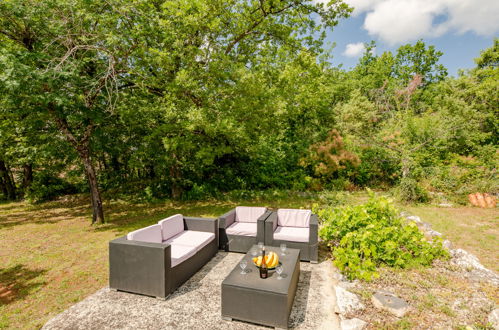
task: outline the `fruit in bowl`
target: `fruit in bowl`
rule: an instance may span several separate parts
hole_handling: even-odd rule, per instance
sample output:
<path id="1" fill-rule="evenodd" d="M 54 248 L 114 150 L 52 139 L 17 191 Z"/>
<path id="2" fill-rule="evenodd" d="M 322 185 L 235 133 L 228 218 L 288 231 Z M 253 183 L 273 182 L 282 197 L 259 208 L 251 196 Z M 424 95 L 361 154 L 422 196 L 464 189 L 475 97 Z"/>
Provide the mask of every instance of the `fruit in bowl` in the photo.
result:
<path id="1" fill-rule="evenodd" d="M 268 255 L 265 256 L 265 259 L 268 269 L 272 269 L 276 267 L 279 263 L 279 257 L 276 253 L 271 251 Z M 260 267 L 262 263 L 262 256 L 258 256 L 260 257 L 255 257 L 252 259 L 254 263 L 257 267 Z"/>

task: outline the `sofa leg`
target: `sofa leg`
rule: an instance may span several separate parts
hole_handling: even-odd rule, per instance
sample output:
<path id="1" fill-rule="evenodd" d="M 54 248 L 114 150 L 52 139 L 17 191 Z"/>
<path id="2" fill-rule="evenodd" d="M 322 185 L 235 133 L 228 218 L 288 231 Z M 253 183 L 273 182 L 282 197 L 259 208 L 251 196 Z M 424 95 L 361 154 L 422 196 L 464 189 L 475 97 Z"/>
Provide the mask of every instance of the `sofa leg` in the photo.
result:
<path id="1" fill-rule="evenodd" d="M 164 301 L 167 300 L 170 295 L 165 296 L 167 297 L 156 297 L 156 299 Z"/>
<path id="2" fill-rule="evenodd" d="M 316 260 L 310 260 L 310 263 L 313 264 L 318 264 L 318 261 Z"/>
<path id="3" fill-rule="evenodd" d="M 119 290 L 114 288 L 109 288 L 110 291 L 116 292 Z"/>
<path id="4" fill-rule="evenodd" d="M 233 318 L 229 317 L 222 316 L 222 320 L 228 321 L 232 321 L 232 319 Z"/>

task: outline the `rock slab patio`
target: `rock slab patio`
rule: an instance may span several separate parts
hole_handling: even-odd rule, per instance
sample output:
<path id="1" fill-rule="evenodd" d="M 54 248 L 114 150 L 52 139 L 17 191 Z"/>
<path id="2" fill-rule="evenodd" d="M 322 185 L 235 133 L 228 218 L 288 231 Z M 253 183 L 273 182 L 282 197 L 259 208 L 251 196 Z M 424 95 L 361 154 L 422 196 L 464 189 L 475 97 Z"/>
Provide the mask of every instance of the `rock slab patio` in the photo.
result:
<path id="1" fill-rule="evenodd" d="M 243 254 L 220 252 L 215 257 L 182 286 L 164 301 L 145 296 L 113 291 L 108 288 L 103 288 L 55 317 L 47 322 L 42 329 L 204 329 L 252 329 L 269 328 L 240 321 L 225 321 L 221 319 L 221 284 L 223 280 L 238 263 Z M 339 329 L 339 320 L 334 312 L 336 308 L 336 300 L 331 279 L 333 275 L 333 268 L 327 260 L 319 264 L 301 263 L 301 270 L 299 282 L 290 318 L 289 327 L 299 329 Z"/>

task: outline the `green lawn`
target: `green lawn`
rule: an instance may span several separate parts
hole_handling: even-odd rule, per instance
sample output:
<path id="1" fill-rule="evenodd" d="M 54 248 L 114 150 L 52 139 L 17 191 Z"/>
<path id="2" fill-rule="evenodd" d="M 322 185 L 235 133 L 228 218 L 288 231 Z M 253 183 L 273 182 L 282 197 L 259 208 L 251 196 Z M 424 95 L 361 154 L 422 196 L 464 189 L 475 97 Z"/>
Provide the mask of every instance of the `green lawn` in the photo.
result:
<path id="1" fill-rule="evenodd" d="M 30 205 L 24 202 L 0 204 L 0 328 L 37 328 L 43 325 L 48 319 L 107 284 L 108 276 L 108 241 L 135 229 L 155 223 L 160 219 L 176 213 L 194 216 L 216 217 L 237 205 L 262 205 L 270 207 L 299 207 L 308 208 L 319 200 L 313 196 L 302 194 L 278 194 L 259 199 L 247 200 L 192 202 L 165 202 L 138 204 L 120 200 L 104 203 L 108 224 L 95 227 L 90 226 L 90 210 L 87 199 L 82 197 L 68 197 L 63 200 L 35 205 Z M 498 246 L 497 242 L 498 224 L 498 211 L 467 207 L 451 208 L 441 208 L 430 206 L 412 206 L 403 207 L 433 224 L 435 229 L 442 232 L 459 247 L 465 248 L 477 254 L 486 266 L 497 270 Z M 365 194 L 354 194 L 344 200 L 348 202 L 358 202 L 365 198 Z"/>

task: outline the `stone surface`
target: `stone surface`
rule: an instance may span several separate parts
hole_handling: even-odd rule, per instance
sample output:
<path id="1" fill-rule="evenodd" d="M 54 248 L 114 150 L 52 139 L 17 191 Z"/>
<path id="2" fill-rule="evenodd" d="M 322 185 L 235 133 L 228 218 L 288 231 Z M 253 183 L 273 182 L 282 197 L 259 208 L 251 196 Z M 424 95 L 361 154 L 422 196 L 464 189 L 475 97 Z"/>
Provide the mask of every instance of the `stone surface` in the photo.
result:
<path id="1" fill-rule="evenodd" d="M 348 291 L 344 288 L 340 286 L 335 286 L 335 292 L 337 300 L 337 304 L 340 312 L 342 314 L 352 313 L 358 310 L 364 309 L 365 307 L 361 302 L 359 298 L 354 294 Z"/>
<path id="2" fill-rule="evenodd" d="M 453 247 L 452 243 L 450 243 L 452 242 L 448 240 L 444 240 L 442 243 L 443 247 L 450 251 Z"/>
<path id="3" fill-rule="evenodd" d="M 51 319 L 44 325 L 43 329 L 184 329 L 268 329 L 268 328 L 240 321 L 222 321 L 220 312 L 221 284 L 223 280 L 242 258 L 242 254 L 219 252 L 215 257 L 183 285 L 165 300 L 160 300 L 150 297 L 122 292 L 116 292 L 105 287 Z M 339 329 L 339 318 L 334 312 L 336 300 L 331 298 L 334 294 L 331 285 L 331 271 L 330 262 L 326 261 L 318 264 L 302 263 L 299 283 L 290 318 L 289 326 L 298 329 Z"/>
<path id="4" fill-rule="evenodd" d="M 477 257 L 470 253 L 462 249 L 455 249 L 450 251 L 452 258 L 450 262 L 462 268 L 463 270 L 468 272 L 468 276 L 471 280 L 478 281 L 485 281 L 489 282 L 494 285 L 499 286 L 499 276 L 494 272 L 484 267 L 479 261 Z"/>
<path id="5" fill-rule="evenodd" d="M 402 317 L 409 311 L 410 307 L 407 302 L 388 291 L 377 291 L 372 297 L 372 301 L 375 307 L 379 308 L 387 311 L 398 317 Z"/>
<path id="6" fill-rule="evenodd" d="M 411 215 L 406 216 L 404 215 L 405 218 L 409 220 L 413 221 L 417 223 L 421 223 L 422 222 L 420 217 L 419 216 Z"/>
<path id="7" fill-rule="evenodd" d="M 490 313 L 488 317 L 488 321 L 492 326 L 494 329 L 498 330 L 499 328 L 499 308 L 496 308 Z"/>
<path id="8" fill-rule="evenodd" d="M 365 328 L 367 324 L 366 322 L 360 319 L 356 318 L 351 318 L 353 319 L 346 319 L 341 321 L 341 330 L 361 330 Z"/>

